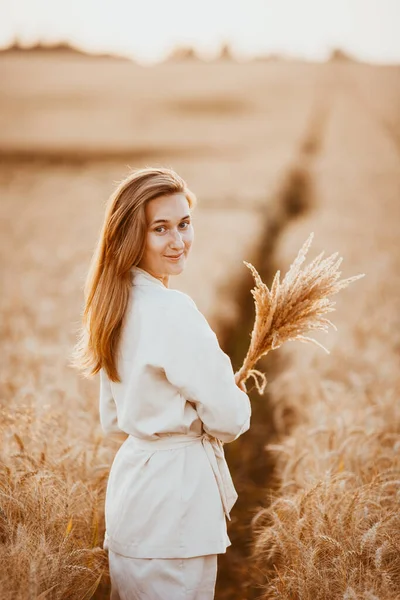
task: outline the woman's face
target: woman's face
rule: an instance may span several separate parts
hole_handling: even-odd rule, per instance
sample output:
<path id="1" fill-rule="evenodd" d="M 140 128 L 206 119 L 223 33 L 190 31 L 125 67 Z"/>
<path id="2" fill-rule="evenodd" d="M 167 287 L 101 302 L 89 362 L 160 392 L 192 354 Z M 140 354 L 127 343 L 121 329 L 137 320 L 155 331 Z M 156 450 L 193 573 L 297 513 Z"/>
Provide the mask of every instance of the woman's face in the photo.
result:
<path id="1" fill-rule="evenodd" d="M 145 207 L 147 226 L 147 233 L 144 254 L 138 266 L 161 280 L 168 288 L 168 281 L 169 275 L 177 275 L 182 272 L 194 237 L 194 233 L 188 201 L 183 193 L 176 193 L 156 198 L 148 202 Z"/>

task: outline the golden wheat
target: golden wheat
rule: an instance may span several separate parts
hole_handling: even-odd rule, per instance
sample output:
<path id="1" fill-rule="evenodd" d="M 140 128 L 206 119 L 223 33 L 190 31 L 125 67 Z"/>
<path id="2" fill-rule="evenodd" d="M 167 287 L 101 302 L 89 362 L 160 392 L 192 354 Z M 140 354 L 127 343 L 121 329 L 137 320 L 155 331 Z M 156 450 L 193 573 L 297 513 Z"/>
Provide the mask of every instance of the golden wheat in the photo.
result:
<path id="1" fill-rule="evenodd" d="M 0 471 L 0 580 L 1 600 L 25 600 L 29 598 L 52 598 L 56 600 L 91 598 L 100 583 L 102 576 L 107 573 L 107 553 L 98 545 L 103 531 L 99 531 L 99 523 L 103 516 L 103 507 L 106 481 L 108 474 L 108 464 L 102 464 L 99 454 L 100 440 L 94 436 L 83 447 L 65 446 L 59 432 L 53 430 L 49 436 L 44 425 L 36 430 L 33 412 L 25 406 L 20 413 L 15 407 L 12 415 L 2 411 L 0 432 L 3 441 Z M 16 427 L 20 430 L 10 437 L 8 432 Z"/>
<path id="2" fill-rule="evenodd" d="M 398 352 L 398 309 L 391 291 L 398 280 L 395 253 L 386 272 L 374 273 L 371 287 L 379 293 L 380 303 L 371 297 L 373 308 L 355 324 L 350 322 L 350 334 L 346 345 L 336 345 L 329 364 L 321 362 L 306 369 L 304 362 L 298 370 L 295 365 L 277 375 L 268 388 L 277 439 L 269 441 L 265 448 L 274 455 L 278 486 L 268 492 L 267 507 L 258 511 L 253 520 L 254 536 L 253 550 L 254 578 L 260 585 L 259 600 L 394 600 L 400 597 L 400 406 L 398 400 L 400 393 L 400 374 Z M 289 411 L 295 424 L 288 433 L 286 419 Z"/>
<path id="3" fill-rule="evenodd" d="M 335 263 L 338 252 L 322 261 L 324 250 L 303 270 L 299 269 L 304 261 L 314 235 L 312 231 L 281 283 L 279 269 L 275 274 L 270 291 L 251 262 L 242 261 L 251 271 L 255 281 L 255 287 L 251 291 L 255 301 L 255 319 L 248 351 L 242 366 L 236 374 L 237 383 L 244 383 L 252 375 L 259 393 L 263 394 L 267 381 L 264 374 L 253 368 L 259 359 L 270 351 L 278 348 L 287 341 L 311 342 L 330 352 L 316 340 L 304 335 L 308 331 L 320 329 L 328 333 L 328 326 L 336 327 L 331 321 L 321 315 L 335 310 L 334 303 L 329 298 L 366 274 L 361 274 L 339 281 L 341 272 L 337 270 L 343 259 L 339 258 Z"/>

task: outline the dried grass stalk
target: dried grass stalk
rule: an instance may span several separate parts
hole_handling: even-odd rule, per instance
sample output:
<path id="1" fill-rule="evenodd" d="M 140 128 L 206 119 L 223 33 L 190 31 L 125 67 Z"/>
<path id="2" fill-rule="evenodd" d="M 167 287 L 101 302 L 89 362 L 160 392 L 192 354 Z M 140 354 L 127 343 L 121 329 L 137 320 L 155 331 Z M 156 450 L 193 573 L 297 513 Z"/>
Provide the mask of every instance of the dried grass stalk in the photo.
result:
<path id="1" fill-rule="evenodd" d="M 245 382 L 251 375 L 254 379 L 258 392 L 263 395 L 267 381 L 265 374 L 253 368 L 259 359 L 270 351 L 278 348 L 287 341 L 311 342 L 319 346 L 329 354 L 328 350 L 316 340 L 303 334 L 319 328 L 327 333 L 329 324 L 336 330 L 334 323 L 321 315 L 335 310 L 333 301 L 329 298 L 351 283 L 365 276 L 361 274 L 339 281 L 341 273 L 338 269 L 343 259 L 337 259 L 337 252 L 322 261 L 324 250 L 302 271 L 300 268 L 305 259 L 314 235 L 312 231 L 280 284 L 280 270 L 276 271 L 270 291 L 251 262 L 242 261 L 250 269 L 255 280 L 255 287 L 251 291 L 255 301 L 255 319 L 248 351 L 242 366 L 235 375 L 238 385 Z"/>

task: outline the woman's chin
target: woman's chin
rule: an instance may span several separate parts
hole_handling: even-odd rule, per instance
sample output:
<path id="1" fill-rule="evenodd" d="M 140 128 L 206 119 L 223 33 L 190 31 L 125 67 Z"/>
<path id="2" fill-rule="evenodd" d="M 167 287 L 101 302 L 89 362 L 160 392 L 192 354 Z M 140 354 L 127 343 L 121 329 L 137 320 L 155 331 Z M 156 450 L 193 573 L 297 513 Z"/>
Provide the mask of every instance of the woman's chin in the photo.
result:
<path id="1" fill-rule="evenodd" d="M 185 259 L 183 258 L 180 260 L 175 262 L 167 259 L 167 264 L 168 262 L 167 268 L 169 273 L 172 274 L 177 274 L 181 273 L 184 269 L 185 265 Z"/>

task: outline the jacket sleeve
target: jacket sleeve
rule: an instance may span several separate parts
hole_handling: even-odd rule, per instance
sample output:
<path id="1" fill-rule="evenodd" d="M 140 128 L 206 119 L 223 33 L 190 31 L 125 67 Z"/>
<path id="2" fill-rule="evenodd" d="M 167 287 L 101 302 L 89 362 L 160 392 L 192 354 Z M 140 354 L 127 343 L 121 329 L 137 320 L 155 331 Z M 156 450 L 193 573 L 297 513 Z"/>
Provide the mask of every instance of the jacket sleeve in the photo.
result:
<path id="1" fill-rule="evenodd" d="M 251 407 L 248 395 L 237 386 L 230 358 L 221 348 L 216 335 L 192 299 L 182 292 L 175 290 L 174 297 L 164 313 L 163 341 L 160 345 L 163 349 L 161 357 L 165 375 L 169 382 L 177 388 L 186 399 L 194 405 L 201 420 L 205 431 L 223 442 L 232 442 L 250 428 Z"/>
<path id="2" fill-rule="evenodd" d="M 106 435 L 108 434 L 122 431 L 118 426 L 116 405 L 112 393 L 110 381 L 104 369 L 100 368 L 100 373 L 99 413 L 101 426 L 103 431 Z"/>

